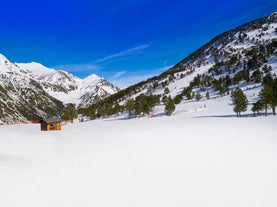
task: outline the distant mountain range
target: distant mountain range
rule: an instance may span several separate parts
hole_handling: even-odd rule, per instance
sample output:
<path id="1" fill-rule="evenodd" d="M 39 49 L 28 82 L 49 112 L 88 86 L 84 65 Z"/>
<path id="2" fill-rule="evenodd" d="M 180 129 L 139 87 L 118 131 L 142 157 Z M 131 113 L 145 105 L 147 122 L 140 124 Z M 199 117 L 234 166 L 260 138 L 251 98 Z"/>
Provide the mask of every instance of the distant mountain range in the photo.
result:
<path id="1" fill-rule="evenodd" d="M 81 79 L 67 72 L 48 68 L 38 63 L 29 63 L 25 64 L 21 63 L 13 63 L 4 56 L 0 54 L 0 119 L 5 122 L 11 122 L 33 120 L 43 117 L 60 115 L 62 111 L 64 104 L 71 103 L 76 104 L 77 107 L 85 107 L 119 91 L 117 87 L 108 82 L 104 79 L 94 74 L 84 79 Z"/>
<path id="2" fill-rule="evenodd" d="M 35 80 L 40 83 L 43 88 L 48 94 L 65 103 L 74 103 L 78 108 L 87 106 L 93 103 L 95 103 L 104 98 L 119 91 L 119 88 L 113 85 L 104 79 L 100 77 L 95 74 L 93 74 L 83 79 L 81 79 L 67 72 L 60 70 L 51 69 L 44 66 L 38 63 L 34 63 L 20 64 L 15 64 L 26 70 L 29 75 Z"/>

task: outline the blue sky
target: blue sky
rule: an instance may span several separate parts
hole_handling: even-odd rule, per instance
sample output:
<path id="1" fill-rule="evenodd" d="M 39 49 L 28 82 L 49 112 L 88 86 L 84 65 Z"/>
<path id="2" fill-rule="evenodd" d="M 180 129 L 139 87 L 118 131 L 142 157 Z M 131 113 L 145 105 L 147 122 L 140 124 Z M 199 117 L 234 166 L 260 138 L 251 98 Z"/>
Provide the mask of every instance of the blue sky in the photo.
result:
<path id="1" fill-rule="evenodd" d="M 10 0 L 1 3 L 0 22 L 0 52 L 14 62 L 39 62 L 46 66 L 65 70 L 81 78 L 85 77 L 93 73 L 105 78 L 120 87 L 124 87 L 161 73 L 169 67 L 177 63 L 217 35 L 247 22 L 267 15 L 277 10 L 277 0 L 228 0 L 224 1 L 210 0 L 201 1 L 191 0 L 146 0 L 128 1 L 74 0 L 62 1 L 56 0 L 16 1 Z"/>

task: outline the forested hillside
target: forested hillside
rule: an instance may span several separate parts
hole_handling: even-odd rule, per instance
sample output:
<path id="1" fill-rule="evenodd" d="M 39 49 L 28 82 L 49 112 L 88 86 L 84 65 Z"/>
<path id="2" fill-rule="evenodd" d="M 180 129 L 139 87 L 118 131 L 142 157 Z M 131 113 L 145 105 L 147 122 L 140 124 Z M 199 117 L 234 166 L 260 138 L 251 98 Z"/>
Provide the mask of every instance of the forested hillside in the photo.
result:
<path id="1" fill-rule="evenodd" d="M 186 101 L 206 99 L 229 95 L 232 90 L 238 87 L 246 89 L 256 88 L 263 89 L 265 85 L 273 87 L 274 78 L 276 81 L 277 63 L 277 12 L 265 17 L 248 23 L 219 35 L 167 71 L 160 75 L 141 82 L 117 93 L 100 102 L 80 111 L 93 118 L 109 116 L 124 111 L 128 111 L 133 115 L 150 114 L 153 109 L 153 105 L 162 104 L 166 107 L 173 99 L 175 104 Z M 267 109 L 270 104 L 274 107 L 275 100 L 271 100 L 264 102 L 258 110 Z M 254 100 L 261 101 L 262 99 L 267 100 L 261 93 L 256 93 Z"/>

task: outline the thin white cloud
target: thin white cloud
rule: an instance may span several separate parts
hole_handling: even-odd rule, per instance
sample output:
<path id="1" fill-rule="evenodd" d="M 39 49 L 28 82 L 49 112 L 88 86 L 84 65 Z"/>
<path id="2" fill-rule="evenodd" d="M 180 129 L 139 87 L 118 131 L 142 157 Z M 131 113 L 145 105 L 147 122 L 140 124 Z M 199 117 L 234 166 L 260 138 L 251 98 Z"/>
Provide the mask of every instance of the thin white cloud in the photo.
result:
<path id="1" fill-rule="evenodd" d="M 119 78 L 120 77 L 127 72 L 125 71 L 120 71 L 116 73 L 113 77 L 115 79 Z"/>
<path id="2" fill-rule="evenodd" d="M 93 71 L 97 71 L 103 69 L 99 66 L 94 64 L 65 64 L 63 65 L 53 66 L 53 68 L 64 70 L 70 72 L 78 72 Z"/>
<path id="3" fill-rule="evenodd" d="M 119 72 L 110 79 L 108 78 L 109 81 L 118 87 L 122 89 L 148 79 L 161 74 L 163 72 L 164 72 L 172 67 L 174 65 L 168 66 L 166 66 L 166 63 L 164 67 L 148 70 L 153 72 L 142 74 L 136 74 L 130 75 L 126 75 L 124 74 L 128 72 L 127 71 L 123 71 Z M 115 76 L 117 75 L 118 73 L 118 76 Z"/>
<path id="4" fill-rule="evenodd" d="M 148 48 L 149 47 L 151 46 L 149 44 L 145 44 L 143 45 L 142 45 L 132 48 L 126 50 L 113 54 L 109 55 L 105 57 L 95 61 L 97 63 L 106 61 L 114 58 L 126 56 L 132 55 L 136 54 L 144 49 Z"/>
<path id="5" fill-rule="evenodd" d="M 167 66 L 167 62 L 166 60 L 163 64 L 163 67 L 158 68 L 154 68 L 151 70 L 144 71 L 144 73 L 143 75 L 141 71 L 140 74 L 131 74 L 127 71 L 120 71 L 118 72 L 114 75 L 106 78 L 108 81 L 120 88 L 123 89 L 135 84 L 140 83 L 138 82 L 144 81 L 155 76 L 157 76 L 174 66 L 173 65 Z"/>
<path id="6" fill-rule="evenodd" d="M 165 65 L 164 67 L 158 68 L 154 71 L 157 73 L 161 73 L 166 71 L 167 70 L 168 70 L 174 66 L 174 65 L 167 66 Z"/>
<path id="7" fill-rule="evenodd" d="M 109 80 L 111 83 L 122 89 L 127 88 L 127 87 L 135 84 L 148 79 L 149 78 L 153 77 L 155 75 L 149 74 L 145 75 L 136 75 L 123 77 L 115 79 Z"/>

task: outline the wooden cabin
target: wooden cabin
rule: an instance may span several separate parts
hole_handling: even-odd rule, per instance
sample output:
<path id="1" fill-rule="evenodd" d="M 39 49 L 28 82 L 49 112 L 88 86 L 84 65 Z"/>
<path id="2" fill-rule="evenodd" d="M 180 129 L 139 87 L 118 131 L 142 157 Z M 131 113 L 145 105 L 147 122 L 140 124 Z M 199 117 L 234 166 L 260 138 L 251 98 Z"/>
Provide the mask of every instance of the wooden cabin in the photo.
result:
<path id="1" fill-rule="evenodd" d="M 62 123 L 61 125 L 62 120 L 59 118 L 51 118 L 49 119 L 45 119 L 41 121 L 41 131 L 59 130 L 63 129 L 62 128 Z"/>

